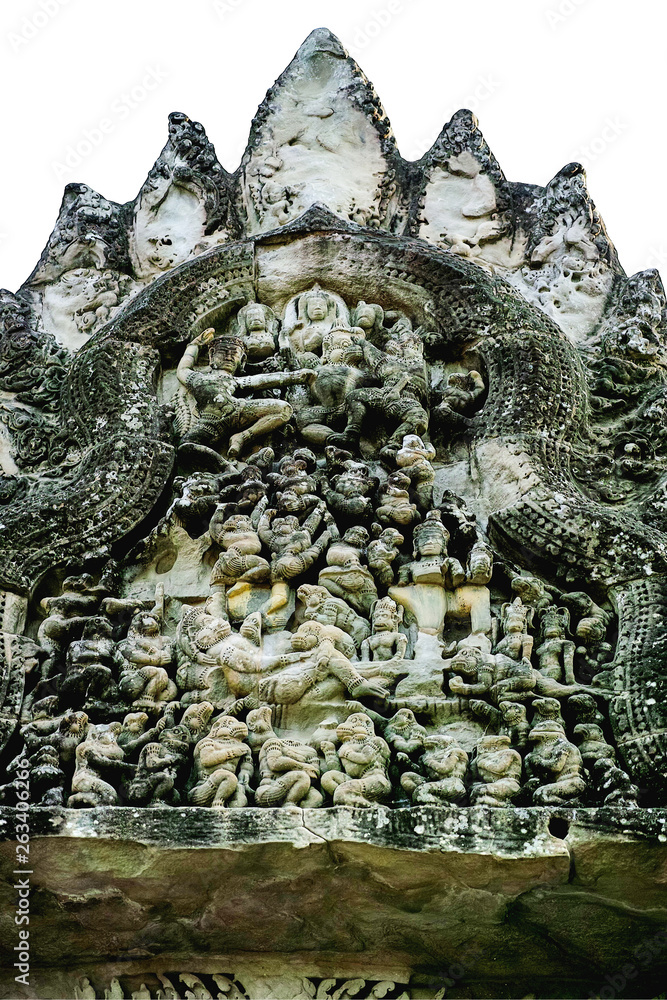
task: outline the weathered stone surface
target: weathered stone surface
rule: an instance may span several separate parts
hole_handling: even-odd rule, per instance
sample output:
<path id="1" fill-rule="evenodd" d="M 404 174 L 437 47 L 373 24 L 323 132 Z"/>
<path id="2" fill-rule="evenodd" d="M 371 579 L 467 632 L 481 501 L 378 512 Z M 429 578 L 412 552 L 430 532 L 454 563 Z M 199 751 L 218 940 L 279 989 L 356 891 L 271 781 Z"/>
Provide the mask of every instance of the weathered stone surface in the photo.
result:
<path id="1" fill-rule="evenodd" d="M 35 996 L 295 998 L 498 996 L 654 995 L 665 973 L 667 526 L 664 519 L 667 300 L 657 271 L 625 277 L 577 164 L 569 164 L 544 188 L 508 182 L 469 111 L 457 112 L 419 163 L 403 161 L 373 89 L 335 37 L 323 28 L 311 34 L 259 109 L 240 168 L 228 176 L 200 124 L 171 114 L 168 141 L 135 201 L 119 207 L 83 185 L 69 185 L 54 232 L 34 272 L 18 293 L 0 293 L 0 707 L 3 975 Z M 30 907 L 31 983 L 13 978 L 17 908 Z M 12 881 L 26 867 L 31 893 Z"/>
<path id="2" fill-rule="evenodd" d="M 34 808 L 31 852 L 36 976 L 43 966 L 64 965 L 72 971 L 103 967 L 107 976 L 186 967 L 205 973 L 242 969 L 250 952 L 268 969 L 283 955 L 307 977 L 352 976 L 362 962 L 386 972 L 377 978 L 408 978 L 413 969 L 445 977 L 451 966 L 459 986 L 481 980 L 528 980 L 538 967 L 543 980 L 560 975 L 563 953 L 568 955 L 567 978 L 595 985 L 609 969 L 633 961 L 633 951 L 667 923 L 663 884 L 667 861 L 667 816 L 663 810 L 644 810 L 631 819 L 619 809 L 556 811 L 538 809 L 424 808 L 393 810 L 241 810 L 221 813 L 206 809 L 165 810 L 101 809 L 79 811 Z M 4 894 L 6 963 L 10 957 L 12 896 L 9 887 Z M 8 840 L 1 848 L 6 877 L 11 878 L 15 846 Z M 650 974 L 665 973 L 667 956 L 658 958 Z M 4 833 L 10 835 L 11 812 L 3 809 Z"/>

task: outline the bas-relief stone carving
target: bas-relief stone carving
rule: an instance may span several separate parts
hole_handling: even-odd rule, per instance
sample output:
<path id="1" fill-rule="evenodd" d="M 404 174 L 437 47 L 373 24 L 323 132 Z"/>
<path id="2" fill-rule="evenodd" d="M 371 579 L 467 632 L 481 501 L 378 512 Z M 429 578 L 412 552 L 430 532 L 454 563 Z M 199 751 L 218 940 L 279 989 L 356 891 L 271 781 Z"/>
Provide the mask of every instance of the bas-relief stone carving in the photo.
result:
<path id="1" fill-rule="evenodd" d="M 242 167 L 231 177 L 219 164 L 201 126 L 172 114 L 169 141 L 134 206 L 115 206 L 81 184 L 68 187 L 58 224 L 34 273 L 17 295 L 2 291 L 0 362 L 0 564 L 3 644 L 0 728 L 7 772 L 0 795 L 11 807 L 19 761 L 28 760 L 32 801 L 46 806 L 193 809 L 488 808 L 664 805 L 667 795 L 663 658 L 667 556 L 664 488 L 667 301 L 657 271 L 625 278 L 576 164 L 567 166 L 545 190 L 507 182 L 469 112 L 457 114 L 419 165 L 401 161 L 376 96 L 337 41 L 322 30 L 312 34 L 261 108 Z M 366 995 L 343 984 L 332 992 L 320 996 Z"/>

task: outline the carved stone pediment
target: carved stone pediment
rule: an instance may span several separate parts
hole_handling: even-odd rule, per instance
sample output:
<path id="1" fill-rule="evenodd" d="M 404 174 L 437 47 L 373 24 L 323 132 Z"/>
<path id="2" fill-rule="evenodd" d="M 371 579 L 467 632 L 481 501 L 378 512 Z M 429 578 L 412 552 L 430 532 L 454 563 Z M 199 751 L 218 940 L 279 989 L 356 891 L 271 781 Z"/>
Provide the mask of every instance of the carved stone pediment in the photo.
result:
<path id="1" fill-rule="evenodd" d="M 117 207 L 81 184 L 68 187 L 56 228 L 35 271 L 16 295 L 2 292 L 0 358 L 0 741 L 6 773 L 0 788 L 4 871 L 17 865 L 23 823 L 30 827 L 30 876 L 44 903 L 35 921 L 39 991 L 70 988 L 79 996 L 320 997 L 433 997 L 502 975 L 527 992 L 536 975 L 545 996 L 567 964 L 569 978 L 590 992 L 613 961 L 630 961 L 664 907 L 648 870 L 664 855 L 667 779 L 664 646 L 667 629 L 667 526 L 665 522 L 665 295 L 657 271 L 626 278 L 575 163 L 542 189 L 508 182 L 469 112 L 459 112 L 416 165 L 402 160 L 376 95 L 338 40 L 323 29 L 310 36 L 260 108 L 241 167 L 228 175 L 199 124 L 172 114 L 168 142 L 134 203 Z M 637 867 L 636 884 L 609 878 L 615 864 Z M 472 919 L 480 931 L 476 951 L 463 930 Z M 13 943 L 6 943 L 1 960 L 10 971 Z"/>

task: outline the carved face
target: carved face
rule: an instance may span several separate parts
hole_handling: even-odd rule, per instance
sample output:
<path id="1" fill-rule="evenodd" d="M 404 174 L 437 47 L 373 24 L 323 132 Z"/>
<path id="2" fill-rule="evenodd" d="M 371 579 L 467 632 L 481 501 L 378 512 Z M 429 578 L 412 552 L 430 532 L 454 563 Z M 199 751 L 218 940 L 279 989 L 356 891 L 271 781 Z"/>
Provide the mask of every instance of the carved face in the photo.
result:
<path id="1" fill-rule="evenodd" d="M 222 345 L 218 344 L 213 347 L 209 353 L 211 368 L 226 372 L 232 375 L 241 367 L 245 359 L 245 350 L 242 342 L 225 338 L 226 342 Z"/>
<path id="2" fill-rule="evenodd" d="M 292 647 L 296 651 L 307 651 L 313 649 L 318 645 L 320 638 L 320 630 L 313 627 L 314 623 L 307 622 L 301 625 L 297 631 L 292 635 L 291 640 Z"/>
<path id="3" fill-rule="evenodd" d="M 138 631 L 145 636 L 154 636 L 160 634 L 160 626 L 158 620 L 150 615 L 142 614 L 137 616 L 133 623 Z"/>
<path id="4" fill-rule="evenodd" d="M 372 329 L 375 324 L 376 318 L 376 310 L 380 307 L 375 307 L 371 304 L 367 304 L 366 302 L 360 301 L 357 306 L 354 313 L 354 321 L 355 325 L 363 329 L 368 330 Z"/>
<path id="5" fill-rule="evenodd" d="M 327 300 L 325 296 L 317 293 L 309 293 L 306 298 L 306 317 L 312 322 L 319 322 L 325 319 L 327 314 Z"/>
<path id="6" fill-rule="evenodd" d="M 379 601 L 373 613 L 373 628 L 374 632 L 391 632 L 396 630 L 398 623 L 398 615 L 394 607 L 393 610 L 386 602 Z"/>
<path id="7" fill-rule="evenodd" d="M 143 733 L 148 722 L 148 714 L 141 712 L 137 713 L 131 713 L 125 716 L 123 723 L 123 728 L 128 731 L 137 735 Z"/>
<path id="8" fill-rule="evenodd" d="M 454 671 L 465 676 L 475 676 L 479 665 L 481 661 L 481 651 L 474 647 L 465 647 L 457 651 L 451 662 L 451 666 Z"/>
<path id="9" fill-rule="evenodd" d="M 248 731 L 255 734 L 268 732 L 272 731 L 271 708 L 267 706 L 263 706 L 258 709 L 249 711 L 247 718 Z"/>
<path id="10" fill-rule="evenodd" d="M 341 331 L 334 333 L 328 338 L 326 348 L 326 360 L 332 364 L 340 364 L 345 362 L 347 350 L 352 346 L 353 341 L 350 333 Z"/>
<path id="11" fill-rule="evenodd" d="M 261 613 L 255 613 L 246 618 L 241 625 L 239 630 L 241 635 L 250 640 L 258 645 L 261 638 Z"/>
<path id="12" fill-rule="evenodd" d="M 357 526 L 353 526 L 346 531 L 343 537 L 343 541 L 356 548 L 361 548 L 365 547 L 369 539 L 368 532 L 363 527 Z"/>
<path id="13" fill-rule="evenodd" d="M 391 722 L 394 729 L 407 730 L 416 724 L 416 719 L 412 710 L 404 708 L 397 711 Z"/>
<path id="14" fill-rule="evenodd" d="M 309 611 L 317 611 L 323 603 L 330 595 L 324 588 L 313 586 L 304 585 L 297 590 L 298 597 Z"/>
<path id="15" fill-rule="evenodd" d="M 348 719 L 338 725 L 336 731 L 337 735 L 341 742 L 346 742 L 352 739 L 364 739 L 370 736 L 374 735 L 374 727 L 371 719 L 363 713 L 354 713 L 348 717 Z"/>
<path id="16" fill-rule="evenodd" d="M 399 453 L 403 458 L 411 458 L 415 460 L 419 458 L 431 458 L 434 454 L 434 450 L 432 446 L 426 447 L 420 437 L 416 435 L 407 435 L 403 438 L 402 447 Z"/>
<path id="17" fill-rule="evenodd" d="M 416 532 L 414 537 L 416 550 L 415 555 L 423 557 L 445 556 L 447 553 L 447 543 L 449 538 L 449 534 L 445 528 L 437 522 L 432 522 L 424 521 Z"/>
<path id="18" fill-rule="evenodd" d="M 248 734 L 248 729 L 244 722 L 228 716 L 222 716 L 214 721 L 209 734 L 210 738 L 227 739 L 233 739 L 242 740 L 246 738 Z"/>
<path id="19" fill-rule="evenodd" d="M 245 314 L 245 321 L 246 329 L 250 332 L 266 331 L 267 327 L 265 313 L 263 307 L 259 304 L 252 304 L 247 307 Z"/>
<path id="20" fill-rule="evenodd" d="M 275 535 L 286 538 L 298 531 L 299 527 L 299 520 L 294 516 L 291 515 L 283 517 L 275 518 L 272 523 L 272 529 Z"/>
<path id="21" fill-rule="evenodd" d="M 195 642 L 200 649 L 205 650 L 211 647 L 226 638 L 231 632 L 231 627 L 227 621 L 223 619 L 213 619 L 197 632 Z"/>

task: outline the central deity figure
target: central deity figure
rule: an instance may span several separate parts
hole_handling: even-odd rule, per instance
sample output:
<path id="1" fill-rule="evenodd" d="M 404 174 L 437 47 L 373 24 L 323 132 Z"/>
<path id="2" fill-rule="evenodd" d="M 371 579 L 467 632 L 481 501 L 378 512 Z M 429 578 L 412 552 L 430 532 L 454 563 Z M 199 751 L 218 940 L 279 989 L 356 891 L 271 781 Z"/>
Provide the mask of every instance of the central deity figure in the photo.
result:
<path id="1" fill-rule="evenodd" d="M 186 406 L 179 409 L 179 429 L 182 433 L 182 443 L 203 446 L 214 449 L 223 448 L 230 433 L 227 449 L 227 458 L 236 459 L 249 443 L 285 425 L 293 414 L 289 402 L 271 397 L 255 399 L 240 398 L 235 394 L 240 390 L 268 390 L 295 384 L 302 384 L 314 380 L 315 374 L 312 370 L 302 369 L 290 372 L 275 372 L 243 376 L 235 374 L 245 365 L 246 352 L 243 339 L 232 336 L 217 336 L 212 328 L 198 335 L 187 347 L 177 369 L 177 376 L 182 386 L 195 402 L 197 413 L 193 414 L 190 400 L 186 399 Z M 200 348 L 209 344 L 210 366 L 196 369 Z"/>

